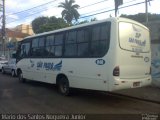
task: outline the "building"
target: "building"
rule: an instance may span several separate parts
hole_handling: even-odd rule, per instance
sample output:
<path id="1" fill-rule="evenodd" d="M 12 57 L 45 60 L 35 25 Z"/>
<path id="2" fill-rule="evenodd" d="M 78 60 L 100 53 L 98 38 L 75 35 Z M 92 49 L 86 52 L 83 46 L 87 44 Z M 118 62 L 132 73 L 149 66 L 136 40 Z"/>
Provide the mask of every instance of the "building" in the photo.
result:
<path id="1" fill-rule="evenodd" d="M 19 25 L 12 29 L 18 31 L 19 31 L 19 32 L 31 35 L 34 35 L 34 33 L 32 29 L 32 26 L 30 25 L 20 24 L 22 25 Z"/>
<path id="2" fill-rule="evenodd" d="M 8 55 L 8 51 L 11 50 L 13 51 L 16 50 L 17 46 L 17 42 L 21 41 L 22 39 L 28 36 L 31 36 L 29 34 L 23 33 L 22 32 L 11 29 L 6 28 L 6 37 L 7 35 L 5 42 L 5 54 Z M 2 40 L 2 36 L 0 33 L 0 57 L 3 53 L 2 50 L 3 52 Z M 1 29 L 0 31 L 1 33 Z"/>
<path id="3" fill-rule="evenodd" d="M 19 32 L 21 31 L 18 31 L 10 29 L 6 29 L 6 34 L 8 41 L 12 41 L 10 40 L 15 39 L 18 41 L 21 41 L 22 39 L 28 36 L 30 36 L 30 34 Z"/>
<path id="4" fill-rule="evenodd" d="M 33 29 L 32 31 L 32 26 L 30 25 L 20 24 L 22 25 L 19 25 L 14 28 L 10 29 L 6 28 L 6 35 L 7 37 L 5 42 L 6 46 L 5 44 L 5 50 L 7 54 L 8 48 L 11 50 L 15 50 L 17 45 L 14 44 L 22 40 L 23 38 L 34 34 Z M 3 52 L 2 48 L 3 50 L 2 43 L 2 35 L 0 35 L 0 55 L 2 55 L 2 50 Z M 0 31 L 1 33 L 1 29 Z"/>

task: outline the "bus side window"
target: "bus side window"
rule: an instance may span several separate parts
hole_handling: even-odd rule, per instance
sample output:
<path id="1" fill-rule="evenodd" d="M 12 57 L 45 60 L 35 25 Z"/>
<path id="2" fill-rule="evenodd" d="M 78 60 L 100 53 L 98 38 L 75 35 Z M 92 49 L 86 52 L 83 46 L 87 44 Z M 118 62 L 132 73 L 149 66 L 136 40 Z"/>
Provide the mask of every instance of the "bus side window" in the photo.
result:
<path id="1" fill-rule="evenodd" d="M 36 56 L 36 51 L 38 47 L 38 38 L 35 38 L 31 40 L 32 42 L 31 55 L 32 57 L 36 57 L 37 55 Z"/>
<path id="2" fill-rule="evenodd" d="M 81 57 L 88 57 L 89 53 L 89 33 L 88 29 L 80 29 L 82 30 L 78 30 L 77 33 L 77 37 L 78 51 L 78 56 Z"/>
<path id="3" fill-rule="evenodd" d="M 54 46 L 55 50 L 54 48 L 55 53 L 55 57 L 61 57 L 62 55 L 63 43 L 64 39 L 63 41 L 64 37 L 63 33 L 60 33 L 55 35 L 55 40 L 54 44 L 56 44 Z"/>
<path id="4" fill-rule="evenodd" d="M 109 47 L 109 38 L 110 34 L 109 30 L 110 32 L 110 28 L 109 26 L 111 25 L 105 24 L 101 24 L 103 25 L 93 26 L 92 31 L 91 47 L 91 49 L 90 53 L 92 57 L 100 57 L 104 55 L 107 51 L 107 50 Z"/>
<path id="5" fill-rule="evenodd" d="M 29 56 L 30 47 L 30 43 L 22 43 L 21 46 L 20 58 L 25 58 Z"/>
<path id="6" fill-rule="evenodd" d="M 100 26 L 93 26 L 92 30 L 92 34 L 91 47 L 91 54 L 90 52 L 91 56 L 98 56 L 99 54 L 99 47 L 100 33 Z"/>
<path id="7" fill-rule="evenodd" d="M 42 57 L 44 54 L 44 47 L 45 41 L 45 37 L 42 37 L 38 38 L 34 38 L 32 41 L 32 50 L 31 48 L 32 52 L 31 50 L 31 56 L 34 57 Z"/>
<path id="8" fill-rule="evenodd" d="M 38 46 L 37 55 L 39 57 L 44 57 L 44 52 L 45 40 L 45 36 L 44 38 L 43 36 L 39 38 Z"/>
<path id="9" fill-rule="evenodd" d="M 46 45 L 45 52 L 44 53 L 46 57 L 54 57 L 55 56 L 54 49 L 54 35 L 50 35 L 46 37 Z"/>
<path id="10" fill-rule="evenodd" d="M 67 32 L 66 36 L 65 49 L 65 53 L 64 53 L 66 57 L 72 57 L 77 55 L 77 50 L 76 37 L 76 31 L 71 31 Z"/>

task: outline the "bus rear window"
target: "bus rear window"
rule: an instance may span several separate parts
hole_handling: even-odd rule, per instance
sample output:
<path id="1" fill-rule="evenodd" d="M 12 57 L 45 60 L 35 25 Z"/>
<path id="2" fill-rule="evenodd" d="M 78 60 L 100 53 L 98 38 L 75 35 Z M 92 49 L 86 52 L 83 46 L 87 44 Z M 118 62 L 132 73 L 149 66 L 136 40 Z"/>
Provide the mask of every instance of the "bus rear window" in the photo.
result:
<path id="1" fill-rule="evenodd" d="M 131 23 L 120 22 L 119 25 L 119 38 L 120 46 L 122 49 L 134 52 L 149 52 L 150 50 L 150 38 L 149 31 L 143 27 L 140 26 L 135 24 Z"/>

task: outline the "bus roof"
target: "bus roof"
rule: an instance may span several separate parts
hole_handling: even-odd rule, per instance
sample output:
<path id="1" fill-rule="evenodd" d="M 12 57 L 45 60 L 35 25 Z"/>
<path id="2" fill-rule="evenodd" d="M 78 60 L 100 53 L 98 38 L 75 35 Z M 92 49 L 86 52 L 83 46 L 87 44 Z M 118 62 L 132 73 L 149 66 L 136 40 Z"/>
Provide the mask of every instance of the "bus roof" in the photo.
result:
<path id="1" fill-rule="evenodd" d="M 47 32 L 45 32 L 38 34 L 26 37 L 25 39 L 24 37 L 24 40 L 27 39 L 41 36 L 50 34 L 55 33 L 62 32 L 63 31 L 70 30 L 83 27 L 92 25 L 105 22 L 114 21 L 122 21 L 129 22 L 133 22 L 145 28 L 145 29 L 149 29 L 147 27 L 133 20 L 127 18 L 117 17 L 113 17 L 103 20 L 95 21 L 88 23 L 77 25 L 73 26 L 60 29 Z"/>

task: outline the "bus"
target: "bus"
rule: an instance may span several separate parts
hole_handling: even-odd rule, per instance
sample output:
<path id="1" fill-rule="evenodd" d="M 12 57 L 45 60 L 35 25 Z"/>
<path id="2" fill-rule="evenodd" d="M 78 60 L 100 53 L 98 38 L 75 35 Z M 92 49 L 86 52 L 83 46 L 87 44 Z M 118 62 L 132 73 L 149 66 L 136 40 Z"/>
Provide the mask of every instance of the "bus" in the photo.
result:
<path id="1" fill-rule="evenodd" d="M 18 48 L 17 55 L 17 72 L 19 81 L 23 82 L 27 79 L 37 81 L 54 84 L 56 84 L 61 94 L 65 95 L 69 95 L 71 91 L 71 88 L 76 88 L 93 90 L 104 91 L 113 91 L 117 90 L 134 88 L 146 86 L 151 84 L 151 57 L 150 40 L 150 36 L 149 29 L 143 25 L 135 21 L 124 18 L 118 17 L 116 18 L 108 18 L 108 19 L 70 27 L 48 32 L 46 32 L 32 36 L 27 37 L 23 40 L 21 42 Z"/>

